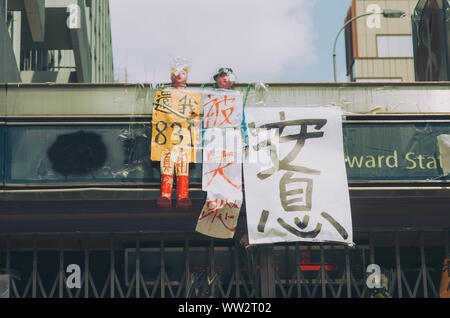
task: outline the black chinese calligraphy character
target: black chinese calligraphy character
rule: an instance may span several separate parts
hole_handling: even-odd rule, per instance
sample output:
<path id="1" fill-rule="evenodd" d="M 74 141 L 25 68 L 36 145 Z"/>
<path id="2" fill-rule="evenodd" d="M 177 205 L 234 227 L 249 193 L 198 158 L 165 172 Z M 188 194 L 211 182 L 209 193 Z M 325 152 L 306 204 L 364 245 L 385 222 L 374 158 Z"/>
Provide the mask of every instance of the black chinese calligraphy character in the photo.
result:
<path id="1" fill-rule="evenodd" d="M 320 232 L 322 227 L 322 223 L 318 223 L 314 229 L 315 230 L 304 232 L 300 231 L 286 223 L 282 218 L 278 218 L 277 221 L 281 226 L 289 232 L 299 237 L 304 238 L 315 238 Z"/>
<path id="2" fill-rule="evenodd" d="M 180 102 L 182 102 L 182 104 L 178 105 L 182 107 L 182 114 L 189 116 L 195 114 L 195 105 L 199 104 L 194 100 L 194 104 L 192 104 L 193 100 L 193 99 L 188 96 L 188 95 L 184 95 L 179 101 Z M 189 111 L 190 112 L 186 113 L 186 108 L 189 107 Z"/>
<path id="3" fill-rule="evenodd" d="M 316 175 L 320 175 L 320 170 L 312 169 L 306 167 L 293 165 L 291 163 L 298 155 L 304 146 L 307 139 L 316 138 L 320 138 L 324 136 L 324 132 L 322 131 L 309 132 L 307 127 L 312 126 L 315 130 L 319 130 L 325 126 L 328 120 L 324 119 L 304 119 L 302 120 L 296 120 L 284 121 L 262 125 L 260 128 L 271 129 L 278 129 L 279 133 L 279 142 L 284 143 L 292 141 L 296 141 L 296 143 L 291 151 L 281 160 L 279 160 L 276 150 L 276 146 L 273 141 L 269 139 L 258 144 L 252 147 L 257 151 L 258 151 L 265 147 L 269 147 L 270 155 L 273 165 L 272 167 L 258 173 L 257 177 L 262 180 L 263 180 L 269 177 L 279 170 L 294 171 L 307 174 Z M 300 126 L 300 132 L 297 134 L 292 134 L 285 136 L 282 135 L 286 127 L 291 127 L 294 126 Z M 280 117 L 284 120 L 284 112 L 280 112 Z M 254 123 L 249 123 L 249 128 L 255 127 Z"/>
<path id="4" fill-rule="evenodd" d="M 287 223 L 282 218 L 278 218 L 277 221 L 281 226 L 289 232 L 299 237 L 304 238 L 315 238 L 321 232 L 322 224 L 318 222 L 313 231 L 305 231 L 307 232 L 300 231 L 295 228 Z M 342 225 L 335 220 L 332 216 L 325 212 L 321 212 L 321 216 L 332 225 L 345 240 L 348 238 L 348 234 Z M 304 229 L 308 226 L 309 222 L 309 216 L 305 215 L 301 222 L 299 218 L 295 218 L 294 222 L 299 229 Z M 267 221 L 268 213 L 267 211 L 263 211 L 258 229 L 259 232 L 264 232 L 265 221 Z M 260 227 L 262 223 L 262 228 Z M 264 223 L 261 222 L 264 221 Z"/>
<path id="5" fill-rule="evenodd" d="M 307 227 L 309 222 L 309 216 L 307 215 L 305 215 L 302 220 L 301 222 L 299 218 L 295 218 L 294 221 L 297 226 L 301 229 L 303 229 Z"/>
<path id="6" fill-rule="evenodd" d="M 162 106 L 161 105 L 161 104 L 169 106 L 170 101 L 171 97 L 171 92 L 169 91 L 165 91 L 163 90 L 158 98 L 156 99 L 155 110 L 163 113 L 170 113 L 167 109 Z"/>
<path id="7" fill-rule="evenodd" d="M 344 239 L 346 239 L 348 238 L 348 234 L 346 230 L 342 227 L 342 225 L 337 222 L 331 215 L 325 212 L 322 212 L 321 214 L 338 232 Z"/>
<path id="8" fill-rule="evenodd" d="M 258 232 L 263 233 L 264 233 L 265 227 L 266 224 L 269 216 L 269 211 L 265 210 L 262 211 L 260 219 L 258 226 L 257 227 Z"/>
<path id="9" fill-rule="evenodd" d="M 309 178 L 293 178 L 294 172 L 287 172 L 281 177 L 279 185 L 280 195 L 280 199 L 282 206 L 285 211 L 310 211 L 312 206 L 312 196 L 313 180 Z M 287 185 L 295 183 L 298 184 L 304 184 L 304 188 L 300 188 L 288 191 L 287 189 Z M 288 199 L 288 196 L 294 196 L 299 195 L 290 199 Z M 303 204 L 294 204 L 299 202 Z"/>

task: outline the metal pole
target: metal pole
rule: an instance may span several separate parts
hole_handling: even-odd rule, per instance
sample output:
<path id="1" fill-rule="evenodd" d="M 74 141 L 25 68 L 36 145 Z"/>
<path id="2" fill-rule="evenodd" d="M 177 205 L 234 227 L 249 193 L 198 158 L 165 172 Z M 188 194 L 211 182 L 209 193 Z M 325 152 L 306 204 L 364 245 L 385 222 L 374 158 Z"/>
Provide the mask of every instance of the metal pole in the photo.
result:
<path id="1" fill-rule="evenodd" d="M 210 293 L 210 297 L 215 297 L 215 269 L 214 250 L 214 240 L 215 239 L 211 238 L 210 243 L 209 255 L 210 261 L 210 273 L 211 285 L 209 289 L 211 294 Z M 209 287 L 210 284 L 209 279 L 207 279 L 207 283 Z"/>
<path id="2" fill-rule="evenodd" d="M 235 277 L 236 297 L 239 298 L 240 298 L 240 276 L 239 257 L 239 244 L 237 240 L 235 240 L 234 249 L 233 248 L 234 254 L 234 265 Z"/>
<path id="3" fill-rule="evenodd" d="M 190 268 L 189 259 L 189 243 L 188 239 L 186 239 L 185 244 L 185 251 L 184 255 L 185 261 L 185 284 L 186 282 L 185 291 L 185 297 L 187 298 L 189 297 L 190 289 L 190 273 L 189 266 Z"/>
<path id="4" fill-rule="evenodd" d="M 323 245 L 324 244 L 320 243 L 320 268 L 321 280 L 322 294 L 322 298 L 326 298 L 325 272 L 325 268 L 324 262 L 325 264 L 324 258 L 324 254 Z"/>
<path id="5" fill-rule="evenodd" d="M 301 287 L 300 283 L 301 277 L 301 271 L 300 273 L 301 267 L 301 254 L 299 251 L 299 246 L 297 241 L 295 244 L 295 261 L 296 269 L 297 277 L 296 275 L 297 291 L 297 296 L 298 298 L 302 298 Z"/>
<path id="6" fill-rule="evenodd" d="M 374 242 L 374 234 L 372 230 L 369 233 L 369 238 L 370 256 L 370 262 L 371 264 L 375 264 L 375 259 Z"/>
<path id="7" fill-rule="evenodd" d="M 336 54 L 337 53 L 333 52 L 333 64 L 334 78 L 334 82 L 337 82 L 336 71 Z"/>
<path id="8" fill-rule="evenodd" d="M 36 298 L 37 296 L 37 252 L 37 239 L 35 236 L 33 239 L 33 263 L 32 282 L 32 298 Z"/>
<path id="9" fill-rule="evenodd" d="M 395 245 L 396 263 L 397 279 L 397 283 L 398 297 L 401 298 L 403 297 L 402 292 L 402 280 L 401 261 L 400 255 L 399 236 L 399 232 L 397 231 L 395 231 Z"/>
<path id="10" fill-rule="evenodd" d="M 62 235 L 59 240 L 59 277 L 58 294 L 59 298 L 63 298 L 64 292 L 63 290 L 64 286 L 64 240 Z"/>
<path id="11" fill-rule="evenodd" d="M 268 265 L 269 293 L 269 297 L 271 298 L 275 298 L 276 296 L 275 274 L 274 258 L 273 245 L 274 244 L 270 244 L 267 249 L 268 255 Z"/>
<path id="12" fill-rule="evenodd" d="M 140 241 L 139 236 L 136 236 L 136 240 L 135 244 L 136 250 L 136 258 L 135 277 L 135 286 L 136 292 L 135 296 L 136 298 L 140 298 Z"/>
<path id="13" fill-rule="evenodd" d="M 84 281 L 84 298 L 89 298 L 89 245 L 88 238 L 86 235 L 85 239 L 84 264 L 85 264 Z"/>
<path id="14" fill-rule="evenodd" d="M 115 283 L 115 263 L 114 238 L 111 234 L 110 241 L 110 298 L 114 298 L 115 296 L 115 289 L 114 291 Z"/>
<path id="15" fill-rule="evenodd" d="M 6 268 L 9 279 L 8 282 L 8 286 L 9 294 L 12 295 L 11 291 L 12 281 L 14 278 L 11 274 L 11 238 L 9 237 L 7 238 L 6 247 Z"/>
<path id="16" fill-rule="evenodd" d="M 161 298 L 165 298 L 165 274 L 166 276 L 165 269 L 165 258 L 164 254 L 165 252 L 164 241 L 165 240 L 161 239 L 160 244 L 160 294 Z"/>
<path id="17" fill-rule="evenodd" d="M 260 260 L 260 278 L 261 280 L 260 293 L 259 297 L 266 298 L 274 298 L 276 293 L 275 292 L 274 267 L 273 269 L 273 244 L 267 244 L 261 247 Z"/>
<path id="18" fill-rule="evenodd" d="M 350 262 L 349 251 L 349 247 L 347 246 L 345 246 L 345 250 L 346 268 L 346 276 L 347 294 L 347 298 L 351 298 L 351 276 Z"/>
<path id="19" fill-rule="evenodd" d="M 423 236 L 423 232 L 420 232 L 420 244 L 421 262 L 422 278 L 423 286 L 424 298 L 428 298 L 427 276 L 427 272 L 425 256 L 425 250 Z"/>

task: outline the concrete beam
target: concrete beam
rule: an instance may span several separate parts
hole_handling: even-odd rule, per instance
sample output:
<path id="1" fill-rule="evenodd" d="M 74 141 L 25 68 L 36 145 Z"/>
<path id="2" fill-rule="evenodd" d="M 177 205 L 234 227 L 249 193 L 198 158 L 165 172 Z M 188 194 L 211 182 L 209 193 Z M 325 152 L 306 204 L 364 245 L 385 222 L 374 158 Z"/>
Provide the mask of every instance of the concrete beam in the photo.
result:
<path id="1" fill-rule="evenodd" d="M 441 113 L 448 116 L 450 107 L 450 82 L 414 82 L 410 83 L 268 83 L 270 97 L 265 105 L 275 107 L 291 107 L 308 106 L 341 107 L 347 112 L 360 113 L 366 116 L 371 109 L 379 109 L 378 113 L 393 113 L 422 114 Z M 100 114 L 104 116 L 125 116 L 144 117 L 148 118 L 152 111 L 155 89 L 148 84 L 78 84 L 25 84 L 8 86 L 8 98 L 14 102 L 14 107 L 9 107 L 6 113 L 1 114 L 1 100 L 0 104 L 0 116 L 39 116 L 43 114 L 51 114 L 55 116 L 94 116 Z M 251 93 L 247 101 L 246 107 L 261 107 L 260 101 L 256 99 L 256 94 Z M 247 83 L 237 83 L 235 88 L 245 94 L 247 87 Z M 200 89 L 200 83 L 191 83 L 189 87 Z M 209 88 L 213 83 L 206 83 Z"/>
<path id="2" fill-rule="evenodd" d="M 20 75 L 14 52 L 12 43 L 7 27 L 6 23 L 4 19 L 0 19 L 0 76 L 0 83 L 14 83 L 21 82 Z M 0 5 L 0 10 L 4 11 L 4 1 Z"/>
<path id="3" fill-rule="evenodd" d="M 92 66 L 88 32 L 86 16 L 85 0 L 45 0 L 45 7 L 48 10 L 53 10 L 56 12 L 62 12 L 62 8 L 64 11 L 64 18 L 66 22 L 69 17 L 69 13 L 67 11 L 68 6 L 76 4 L 79 8 L 79 28 L 68 29 L 67 25 L 63 26 L 70 31 L 69 32 L 77 70 L 77 78 L 79 82 L 90 83 L 92 75 Z"/>
<path id="4" fill-rule="evenodd" d="M 84 4 L 84 0 L 78 0 L 78 5 L 80 9 L 80 27 L 76 28 L 70 29 L 70 32 L 72 43 L 76 66 L 77 72 L 77 77 L 79 82 L 88 83 L 92 82 L 92 68 L 91 51 L 89 43 L 89 37 L 87 27 L 87 22 L 85 13 L 86 9 Z"/>
<path id="5" fill-rule="evenodd" d="M 69 5 L 74 4 L 78 4 L 77 0 L 45 0 L 45 7 L 48 8 L 67 8 Z"/>
<path id="6" fill-rule="evenodd" d="M 24 0 L 7 0 L 7 3 L 8 11 L 24 11 Z"/>
<path id="7" fill-rule="evenodd" d="M 21 71 L 21 75 L 22 83 L 73 83 L 77 82 L 76 76 L 76 72 L 63 70 L 64 71 Z"/>
<path id="8" fill-rule="evenodd" d="M 28 21 L 30 28 L 30 32 L 32 36 L 32 40 L 35 42 L 44 42 L 45 26 L 45 0 L 24 0 L 25 11 Z"/>

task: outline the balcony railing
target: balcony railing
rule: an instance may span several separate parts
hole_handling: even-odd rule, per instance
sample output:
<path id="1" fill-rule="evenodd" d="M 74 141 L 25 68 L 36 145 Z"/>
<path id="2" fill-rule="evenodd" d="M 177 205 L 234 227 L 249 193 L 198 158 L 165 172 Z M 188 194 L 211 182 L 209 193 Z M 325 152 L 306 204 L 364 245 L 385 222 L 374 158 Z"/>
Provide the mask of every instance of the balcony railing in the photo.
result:
<path id="1" fill-rule="evenodd" d="M 64 70 L 67 71 L 76 71 L 74 56 L 72 50 L 55 50 L 33 49 L 27 49 L 21 51 L 20 68 L 21 71 L 41 71 L 56 72 Z"/>
<path id="2" fill-rule="evenodd" d="M 332 245 L 298 244 L 266 245 L 247 247 L 239 240 L 243 233 L 236 233 L 236 239 L 232 241 L 208 240 L 192 233 L 153 234 L 149 233 L 105 234 L 98 233 L 0 236 L 0 294 L 12 298 L 250 298 L 266 297 L 287 298 L 387 298 L 438 298 L 444 259 L 449 257 L 449 229 L 419 230 L 410 228 L 391 230 L 374 229 L 355 231 L 356 248 Z M 368 264 L 376 264 L 381 268 L 382 285 L 380 289 L 371 288 L 367 283 L 367 268 Z M 78 288 L 69 284 L 66 270 L 71 263 L 80 267 Z"/>

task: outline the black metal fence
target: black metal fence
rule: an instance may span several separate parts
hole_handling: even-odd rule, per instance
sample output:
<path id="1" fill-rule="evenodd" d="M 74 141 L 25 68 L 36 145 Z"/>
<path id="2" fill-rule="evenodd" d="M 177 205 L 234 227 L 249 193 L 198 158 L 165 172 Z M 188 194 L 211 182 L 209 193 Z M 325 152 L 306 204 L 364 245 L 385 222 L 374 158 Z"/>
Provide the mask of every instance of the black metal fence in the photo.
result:
<path id="1" fill-rule="evenodd" d="M 0 236 L 0 296 L 15 298 L 186 298 L 198 297 L 241 298 L 273 297 L 282 298 L 360 298 L 371 297 L 428 298 L 439 297 L 439 288 L 443 262 L 449 255 L 449 229 L 430 228 L 426 229 L 357 229 L 354 234 L 356 246 L 352 247 L 339 245 L 302 243 L 249 246 L 243 234 L 238 232 L 234 240 L 215 240 L 191 233 L 128 233 L 114 234 L 96 233 L 9 235 Z M 369 288 L 367 280 L 370 273 L 367 269 L 368 264 L 377 264 L 381 270 L 381 288 Z M 67 270 L 70 263 L 80 267 L 80 272 Z"/>

